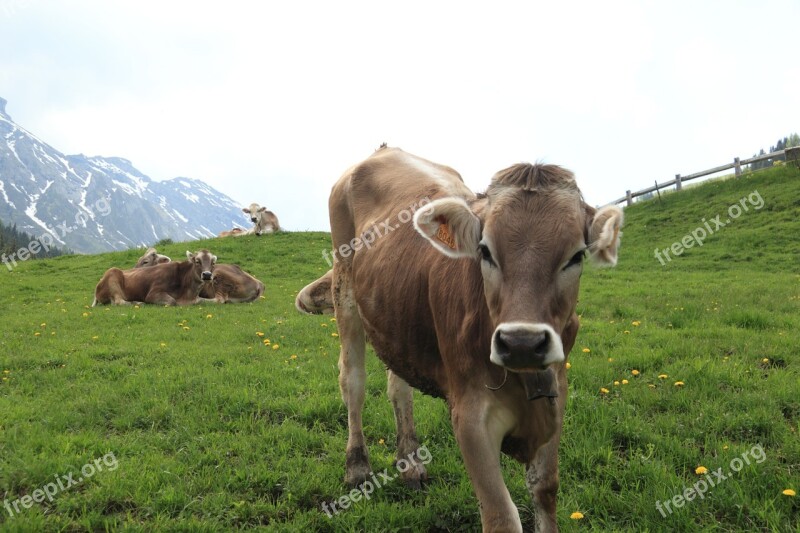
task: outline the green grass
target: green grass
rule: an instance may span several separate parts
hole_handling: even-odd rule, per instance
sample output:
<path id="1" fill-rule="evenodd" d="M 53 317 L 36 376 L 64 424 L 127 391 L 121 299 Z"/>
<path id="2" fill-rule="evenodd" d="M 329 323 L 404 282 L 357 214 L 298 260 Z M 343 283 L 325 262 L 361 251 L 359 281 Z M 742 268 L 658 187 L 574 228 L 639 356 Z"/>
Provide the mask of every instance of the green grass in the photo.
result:
<path id="1" fill-rule="evenodd" d="M 171 308 L 151 306 L 90 308 L 94 286 L 107 267 L 133 265 L 139 251 L 25 262 L 12 272 L 0 267 L 2 337 L 0 345 L 0 459 L 0 505 L 18 499 L 55 480 L 111 453 L 117 462 L 53 497 L 12 516 L 0 506 L 0 531 L 132 531 L 215 531 L 262 528 L 279 531 L 474 531 L 480 528 L 479 514 L 442 401 L 416 394 L 417 429 L 432 458 L 429 484 L 419 493 L 394 482 L 330 519 L 320 505 L 348 493 L 342 482 L 347 418 L 337 387 L 338 338 L 331 318 L 302 316 L 293 307 L 295 292 L 327 270 L 321 251 L 331 246 L 327 233 L 282 233 L 276 235 L 172 244 L 159 250 L 175 258 L 205 246 L 226 262 L 236 262 L 267 284 L 265 299 L 249 304 Z M 800 500 L 780 494 L 787 487 L 800 491 L 800 354 L 800 172 L 787 166 L 732 180 L 717 181 L 628 208 L 619 267 L 585 270 L 579 306 L 583 326 L 570 359 L 570 392 L 560 456 L 561 476 L 558 517 L 562 531 L 796 531 L 800 526 Z M 375 471 L 393 470 L 394 426 L 382 363 L 370 356 L 364 425 Z M 763 209 L 752 209 L 663 267 L 654 255 L 757 189 L 764 201 Z M 729 472 L 731 461 L 762 446 L 763 462 L 753 460 L 699 498 L 663 517 L 655 507 L 700 480 L 696 467 Z M 532 518 L 521 465 L 504 459 L 505 477 L 524 520 Z M 569 519 L 575 510 L 585 514 L 582 520 Z"/>

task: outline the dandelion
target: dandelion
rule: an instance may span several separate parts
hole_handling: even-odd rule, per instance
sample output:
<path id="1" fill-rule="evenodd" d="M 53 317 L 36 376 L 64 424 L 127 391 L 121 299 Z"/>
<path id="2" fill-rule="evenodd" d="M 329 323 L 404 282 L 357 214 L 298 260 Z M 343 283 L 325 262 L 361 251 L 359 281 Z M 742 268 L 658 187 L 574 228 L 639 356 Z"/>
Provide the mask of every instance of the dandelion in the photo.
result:
<path id="1" fill-rule="evenodd" d="M 637 369 L 633 369 L 631 372 L 631 373 L 633 376 L 637 376 L 641 374 L 640 373 Z"/>
<path id="2" fill-rule="evenodd" d="M 92 340 L 98 340 L 99 338 L 99 336 L 92 336 Z"/>
<path id="3" fill-rule="evenodd" d="M 631 324 L 636 327 L 640 326 L 641 322 L 639 321 L 633 321 Z"/>
<path id="4" fill-rule="evenodd" d="M 41 327 L 43 328 L 46 327 L 46 323 L 41 323 L 40 326 Z"/>
<path id="5" fill-rule="evenodd" d="M 296 354 L 292 354 L 289 359 L 296 360 L 298 356 Z"/>
<path id="6" fill-rule="evenodd" d="M 582 513 L 578 512 L 574 512 L 570 515 L 570 519 L 575 520 L 580 520 L 584 518 L 584 516 Z"/>
<path id="7" fill-rule="evenodd" d="M 207 314 L 206 317 L 206 319 L 210 319 L 214 317 L 213 316 L 212 314 Z"/>
<path id="8" fill-rule="evenodd" d="M 614 358 L 610 357 L 608 358 L 608 362 L 613 362 L 614 360 Z"/>
<path id="9" fill-rule="evenodd" d="M 792 489 L 786 489 L 782 491 L 782 493 L 783 495 L 791 497 L 795 497 L 796 496 L 796 492 Z"/>
<path id="10" fill-rule="evenodd" d="M 85 318 L 89 316 L 89 313 L 88 312 L 84 312 L 83 314 L 82 312 L 82 316 Z"/>
<path id="11" fill-rule="evenodd" d="M 628 330 L 624 330 L 623 333 L 626 334 L 630 334 L 630 331 Z"/>
<path id="12" fill-rule="evenodd" d="M 191 328 L 188 326 L 183 326 L 183 330 L 185 331 L 189 331 Z"/>
<path id="13" fill-rule="evenodd" d="M 619 386 L 620 384 L 620 382 L 615 380 L 613 383 L 614 386 Z"/>
<path id="14" fill-rule="evenodd" d="M 698 475 L 703 475 L 707 473 L 708 473 L 708 469 L 704 466 L 699 466 L 695 469 L 695 473 Z"/>
<path id="15" fill-rule="evenodd" d="M 163 348 L 167 346 L 166 343 L 162 342 L 160 344 L 161 349 L 162 348 Z"/>
<path id="16" fill-rule="evenodd" d="M 624 380 L 621 380 L 622 385 L 626 385 L 630 382 L 626 379 L 622 379 Z"/>
<path id="17" fill-rule="evenodd" d="M 605 388 L 600 388 L 601 395 L 602 394 L 608 394 L 609 392 L 609 390 Z"/>
<path id="18" fill-rule="evenodd" d="M 565 367 L 568 371 L 571 367 L 571 363 L 570 362 L 566 362 Z"/>
<path id="19" fill-rule="evenodd" d="M 339 335 L 339 334 L 334 332 L 334 333 L 331 334 L 332 337 L 338 337 Z"/>
<path id="20" fill-rule="evenodd" d="M 10 370 L 4 370 L 3 373 L 6 374 L 10 374 Z"/>
<path id="21" fill-rule="evenodd" d="M 770 362 L 769 358 L 763 358 L 762 361 L 762 363 L 766 364 Z"/>
<path id="22" fill-rule="evenodd" d="M 582 349 L 582 352 L 585 353 L 590 353 L 591 351 L 590 349 L 585 347 L 585 348 Z"/>
<path id="23" fill-rule="evenodd" d="M 323 324 L 322 322 L 321 327 L 326 327 L 327 329 L 328 325 L 329 324 L 324 323 Z"/>
<path id="24" fill-rule="evenodd" d="M 657 387 L 653 384 L 648 384 L 648 387 L 652 389 L 654 389 Z"/>
<path id="25" fill-rule="evenodd" d="M 683 381 L 676 381 L 674 384 L 674 386 L 679 387 L 683 387 L 685 385 Z"/>
<path id="26" fill-rule="evenodd" d="M 134 305 L 134 309 L 140 309 L 140 306 L 138 305 Z"/>
<path id="27" fill-rule="evenodd" d="M 331 318 L 330 321 L 332 322 L 336 322 L 336 318 Z"/>
<path id="28" fill-rule="evenodd" d="M 379 438 L 378 444 L 380 445 L 384 445 L 385 443 L 384 439 L 382 437 L 380 440 Z"/>
<path id="29" fill-rule="evenodd" d="M 663 380 L 668 378 L 668 375 L 666 374 L 660 374 L 659 373 L 658 378 Z"/>
<path id="30" fill-rule="evenodd" d="M 35 332 L 34 335 L 35 336 L 37 337 L 40 336 L 40 332 Z"/>
<path id="31" fill-rule="evenodd" d="M 279 349 L 279 345 L 278 344 L 274 344 L 272 347 L 273 350 L 277 350 Z"/>
<path id="32" fill-rule="evenodd" d="M 263 337 L 266 335 L 263 332 L 257 331 L 256 334 L 259 337 Z"/>

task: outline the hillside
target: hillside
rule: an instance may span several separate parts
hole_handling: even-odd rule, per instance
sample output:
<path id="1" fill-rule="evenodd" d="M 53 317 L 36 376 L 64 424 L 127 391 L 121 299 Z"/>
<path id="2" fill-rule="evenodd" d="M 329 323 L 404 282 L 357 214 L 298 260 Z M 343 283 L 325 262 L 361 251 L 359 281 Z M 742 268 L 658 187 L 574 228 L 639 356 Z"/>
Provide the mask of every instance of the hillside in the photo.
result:
<path id="1" fill-rule="evenodd" d="M 16 514 L 0 507 L 0 530 L 178 530 L 209 531 L 262 528 L 277 531 L 475 531 L 481 520 L 442 401 L 415 394 L 417 430 L 433 461 L 427 466 L 432 479 L 420 493 L 392 483 L 337 515 L 328 518 L 320 506 L 349 492 L 342 483 L 347 417 L 338 389 L 336 324 L 329 316 L 301 316 L 292 306 L 295 292 L 328 269 L 321 252 L 331 246 L 327 233 L 283 233 L 258 238 L 216 239 L 166 246 L 162 251 L 177 260 L 189 249 L 210 248 L 222 262 L 236 262 L 268 285 L 264 299 L 250 304 L 180 308 L 90 307 L 94 286 L 107 267 L 133 265 L 137 250 L 23 262 L 11 272 L 2 269 L 0 364 L 0 499 L 12 502 L 69 473 L 86 480 Z M 584 270 L 579 307 L 582 328 L 570 359 L 570 393 L 560 454 L 561 482 L 558 514 L 561 531 L 794 531 L 800 527 L 800 503 L 783 490 L 799 491 L 800 353 L 800 171 L 787 167 L 705 184 L 628 208 L 618 268 Z M 364 424 L 374 471 L 392 470 L 395 432 L 383 365 L 370 356 Z M 730 218 L 728 208 L 757 191 L 762 200 L 705 239 L 663 264 L 654 256 L 720 214 L 720 223 Z M 729 474 L 703 496 L 664 513 L 656 507 L 698 482 L 700 467 Z M 532 520 L 522 467 L 504 458 L 506 480 L 524 521 Z M 81 466 L 98 462 L 104 469 L 81 477 Z"/>
<path id="2" fill-rule="evenodd" d="M 66 155 L 17 124 L 5 111 L 6 101 L 0 97 L 0 219 L 7 226 L 17 225 L 19 230 L 38 237 L 46 233 L 55 245 L 70 248 L 80 253 L 93 253 L 147 245 L 163 239 L 184 240 L 211 237 L 234 226 L 246 227 L 249 223 L 237 202 L 199 180 L 186 178 L 154 181 L 124 158 L 77 155 Z"/>

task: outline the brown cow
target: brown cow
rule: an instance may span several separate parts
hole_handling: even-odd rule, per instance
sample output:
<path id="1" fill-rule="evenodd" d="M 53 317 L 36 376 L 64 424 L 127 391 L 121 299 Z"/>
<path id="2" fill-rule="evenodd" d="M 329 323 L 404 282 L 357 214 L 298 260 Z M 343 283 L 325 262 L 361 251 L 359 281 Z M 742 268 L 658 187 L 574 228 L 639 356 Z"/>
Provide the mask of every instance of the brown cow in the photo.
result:
<path id="1" fill-rule="evenodd" d="M 252 203 L 248 208 L 242 208 L 243 212 L 249 216 L 254 225 L 247 233 L 258 235 L 277 232 L 281 230 L 277 216 L 272 212 L 256 203 Z"/>
<path id="2" fill-rule="evenodd" d="M 96 287 L 93 306 L 100 304 L 128 305 L 140 302 L 167 305 L 188 305 L 207 301 L 199 296 L 204 283 L 212 280 L 217 258 L 207 250 L 202 250 L 194 254 L 187 251 L 187 260 L 182 262 L 169 262 L 145 268 L 136 268 L 124 271 L 117 268 L 107 270 Z"/>
<path id="3" fill-rule="evenodd" d="M 251 275 L 243 271 L 238 265 L 217 263 L 214 270 L 213 280 L 204 282 L 199 296 L 214 303 L 247 303 L 257 299 L 263 295 L 265 288 L 263 283 Z M 154 248 L 150 248 L 145 255 L 139 261 L 134 268 L 153 266 L 157 263 L 151 259 L 146 261 L 145 258 L 159 257 L 161 262 L 167 262 L 171 260 L 166 256 L 158 254 Z"/>
<path id="4" fill-rule="evenodd" d="M 144 255 L 140 257 L 134 267 L 134 268 L 138 268 L 154 266 L 158 264 L 167 263 L 171 262 L 171 259 L 167 256 L 157 253 L 156 249 L 152 247 L 147 249 Z"/>
<path id="5" fill-rule="evenodd" d="M 200 295 L 217 303 L 245 303 L 255 301 L 263 295 L 265 288 L 264 283 L 242 270 L 237 264 L 217 264 L 214 273 L 212 283 L 205 283 Z"/>
<path id="6" fill-rule="evenodd" d="M 218 237 L 223 238 L 221 237 L 238 236 L 248 233 L 246 231 L 240 228 L 237 227 L 230 230 L 223 231 L 219 233 Z"/>
<path id="7" fill-rule="evenodd" d="M 332 290 L 333 270 L 329 270 L 325 275 L 303 288 L 298 294 L 295 301 L 296 308 L 301 312 L 309 314 L 334 314 L 334 308 Z"/>
<path id="8" fill-rule="evenodd" d="M 388 368 L 388 392 L 396 414 L 398 461 L 420 450 L 413 419 L 411 386 L 448 401 L 454 432 L 478 501 L 484 531 L 522 531 L 520 517 L 501 476 L 501 451 L 526 465 L 526 481 L 532 497 L 537 531 L 556 531 L 557 454 L 567 393 L 565 362 L 580 326 L 575 312 L 585 252 L 598 262 L 613 265 L 617 259 L 622 211 L 614 205 L 597 210 L 585 204 L 571 172 L 553 165 L 518 164 L 495 174 L 486 193 L 477 196 L 465 186 L 458 172 L 393 148 L 383 148 L 347 171 L 333 187 L 329 203 L 334 255 L 333 297 L 341 344 L 339 364 L 341 393 L 348 410 L 348 437 L 345 480 L 350 486 L 365 482 L 371 470 L 360 418 L 365 397 L 365 338 Z M 408 485 L 418 486 L 428 475 L 420 461 L 400 475 Z M 434 200 L 414 214 L 414 224 L 409 224 L 409 210 L 423 199 Z"/>

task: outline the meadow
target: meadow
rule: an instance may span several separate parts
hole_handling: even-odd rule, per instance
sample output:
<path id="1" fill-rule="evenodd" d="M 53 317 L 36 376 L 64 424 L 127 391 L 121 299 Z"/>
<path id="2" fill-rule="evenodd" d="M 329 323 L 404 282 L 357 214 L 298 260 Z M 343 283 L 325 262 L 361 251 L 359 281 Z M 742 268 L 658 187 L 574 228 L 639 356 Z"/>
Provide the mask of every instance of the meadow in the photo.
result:
<path id="1" fill-rule="evenodd" d="M 265 298 L 250 304 L 180 307 L 91 307 L 94 286 L 108 266 L 131 267 L 142 250 L 21 262 L 12 272 L 0 267 L 0 376 L 0 531 L 17 531 L 475 531 L 480 529 L 479 512 L 451 430 L 445 402 L 414 393 L 418 435 L 430 454 L 429 481 L 420 492 L 393 481 L 330 517 L 322 505 L 349 493 L 343 482 L 347 418 L 338 388 L 336 322 L 329 316 L 301 316 L 292 305 L 297 291 L 329 269 L 321 253 L 330 249 L 329 233 L 303 232 L 169 244 L 159 251 L 179 260 L 187 250 L 210 249 L 223 262 L 234 262 L 266 283 Z M 559 524 L 562 531 L 800 531 L 800 500 L 787 491 L 800 491 L 800 170 L 784 166 L 734 179 L 718 180 L 628 207 L 619 264 L 615 269 L 584 269 L 579 306 L 582 327 L 569 360 L 570 390 L 560 454 Z M 364 423 L 374 471 L 394 472 L 395 436 L 383 365 L 370 355 Z M 525 523 L 532 519 L 522 466 L 504 458 L 505 479 Z M 698 227 L 715 230 L 703 240 L 661 262 L 654 253 L 686 240 Z M 703 480 L 703 497 L 678 498 Z M 718 215 L 724 227 L 709 224 Z"/>

